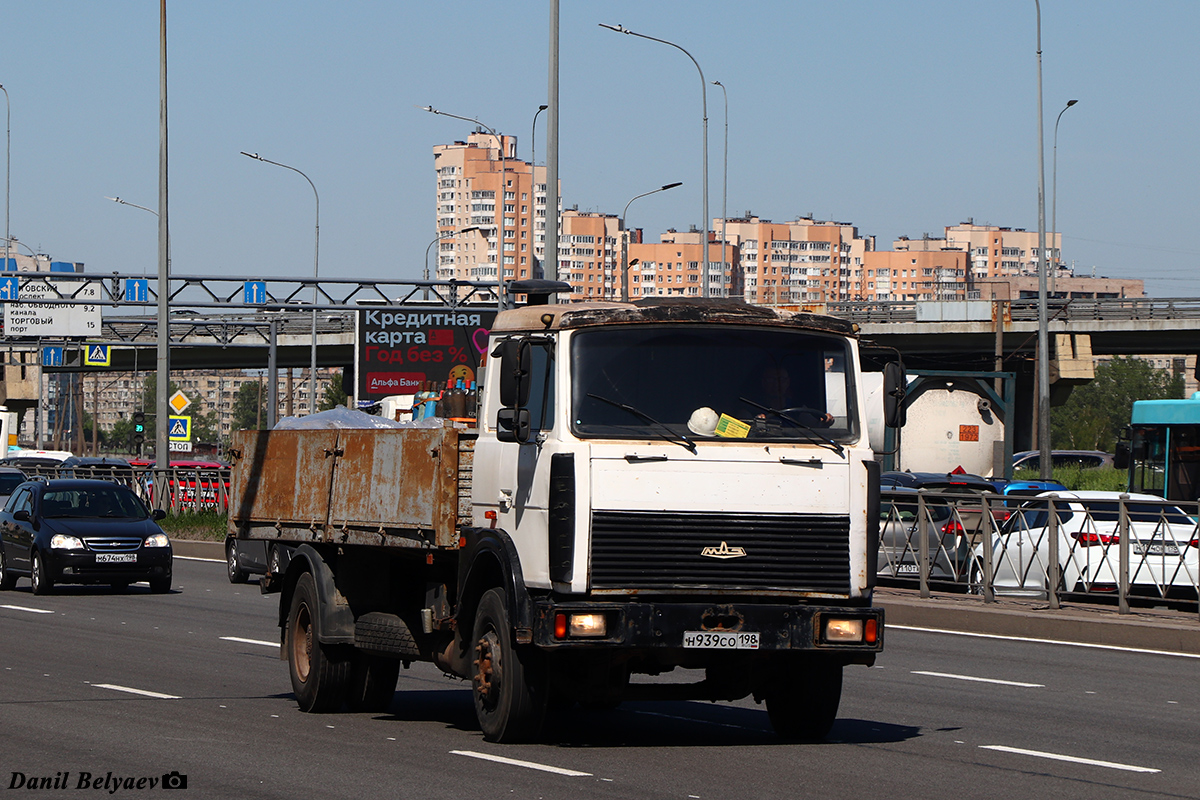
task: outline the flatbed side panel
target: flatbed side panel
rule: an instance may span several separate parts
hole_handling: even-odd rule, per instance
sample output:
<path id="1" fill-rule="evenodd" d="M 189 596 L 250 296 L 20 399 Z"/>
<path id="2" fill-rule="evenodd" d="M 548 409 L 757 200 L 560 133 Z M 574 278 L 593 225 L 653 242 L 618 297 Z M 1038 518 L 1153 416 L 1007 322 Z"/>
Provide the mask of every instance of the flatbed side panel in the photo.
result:
<path id="1" fill-rule="evenodd" d="M 232 491 L 230 509 L 230 528 L 235 531 L 239 524 L 253 523 L 314 528 L 323 526 L 328 517 L 330 491 L 338 430 L 281 430 L 277 431 L 238 431 L 233 434 L 232 449 L 240 453 L 232 473 Z"/>
<path id="2" fill-rule="evenodd" d="M 329 512 L 330 528 L 334 531 L 350 529 L 376 530 L 382 533 L 417 534 L 435 546 L 448 547 L 457 543 L 458 481 L 457 456 L 458 430 L 446 429 L 367 430 L 345 429 L 338 432 L 338 456 L 334 473 Z"/>

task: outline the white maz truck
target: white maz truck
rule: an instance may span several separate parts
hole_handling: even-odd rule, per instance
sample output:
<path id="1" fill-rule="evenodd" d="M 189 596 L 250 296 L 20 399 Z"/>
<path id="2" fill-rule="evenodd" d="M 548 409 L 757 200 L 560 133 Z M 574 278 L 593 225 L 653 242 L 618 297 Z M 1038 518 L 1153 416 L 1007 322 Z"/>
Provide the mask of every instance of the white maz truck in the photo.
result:
<path id="1" fill-rule="evenodd" d="M 838 319 L 722 301 L 653 300 L 531 306 L 500 312 L 491 331 L 477 427 L 245 431 L 235 434 L 230 536 L 285 544 L 291 555 L 285 570 L 265 577 L 263 590 L 280 592 L 281 656 L 288 661 L 294 693 L 303 711 L 382 710 L 392 705 L 400 665 L 422 660 L 471 682 L 479 724 L 490 742 L 524 742 L 539 735 L 548 707 L 610 707 L 628 699 L 763 700 L 774 728 L 787 739 L 821 739 L 836 719 L 844 665 L 871 665 L 884 644 L 884 614 L 871 603 L 878 547 L 878 468 L 868 444 L 856 328 Z M 905 384 L 902 367 L 889 365 L 886 393 L 892 417 Z M 677 670 L 703 670 L 703 678 L 671 683 L 630 680 Z"/>

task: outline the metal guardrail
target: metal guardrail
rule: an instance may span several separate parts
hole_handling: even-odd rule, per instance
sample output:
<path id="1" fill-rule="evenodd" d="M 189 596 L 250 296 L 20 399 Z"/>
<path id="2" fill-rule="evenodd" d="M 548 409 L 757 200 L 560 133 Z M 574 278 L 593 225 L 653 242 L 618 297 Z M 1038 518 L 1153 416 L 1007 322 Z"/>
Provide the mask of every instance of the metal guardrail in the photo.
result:
<path id="1" fill-rule="evenodd" d="M 1094 321 L 1200 319 L 1200 298 L 1103 298 L 1099 299 L 1053 299 L 1048 302 L 1048 310 L 1055 319 L 1070 321 Z M 917 303 L 912 301 L 876 301 L 872 302 L 832 302 L 825 306 L 829 314 L 862 324 L 868 323 L 917 322 Z M 1038 317 L 1036 299 L 1003 301 L 1010 319 L 1015 322 L 1036 322 Z M 921 301 L 932 306 L 936 301 Z"/>
<path id="2" fill-rule="evenodd" d="M 231 468 L 185 467 L 158 468 L 152 467 L 117 466 L 80 466 L 64 468 L 48 467 L 29 467 L 21 469 L 30 477 L 96 479 L 108 481 L 129 487 L 151 507 L 160 507 L 171 515 L 214 511 L 220 513 L 228 512 Z M 161 507 L 155 498 L 163 498 Z"/>
<path id="3" fill-rule="evenodd" d="M 924 598 L 934 589 L 978 594 L 986 604 L 1009 598 L 1045 598 L 1051 608 L 1058 608 L 1063 600 L 1100 599 L 1115 603 L 1122 614 L 1129 613 L 1131 604 L 1166 603 L 1200 611 L 1200 503 L 1149 502 L 1124 496 L 1102 499 L 1077 499 L 1069 495 L 1034 498 L 990 494 L 968 495 L 924 491 L 885 498 L 881 506 L 878 576 L 882 581 L 918 587 Z"/>

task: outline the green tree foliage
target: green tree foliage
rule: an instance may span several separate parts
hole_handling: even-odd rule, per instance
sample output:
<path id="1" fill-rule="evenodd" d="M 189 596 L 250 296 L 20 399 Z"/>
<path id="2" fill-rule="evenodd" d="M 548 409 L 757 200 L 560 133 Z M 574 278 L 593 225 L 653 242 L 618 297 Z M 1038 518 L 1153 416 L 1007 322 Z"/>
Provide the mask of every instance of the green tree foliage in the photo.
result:
<path id="1" fill-rule="evenodd" d="M 1092 449 L 1113 452 L 1118 432 L 1129 424 L 1133 401 L 1141 400 L 1179 398 L 1183 397 L 1183 379 L 1153 366 L 1149 361 L 1131 357 L 1117 357 L 1096 367 L 1094 380 L 1073 390 L 1065 404 L 1051 409 L 1051 442 L 1054 449 Z"/>
<path id="2" fill-rule="evenodd" d="M 345 406 L 347 402 L 348 396 L 342 385 L 342 374 L 334 374 L 322 395 L 317 407 L 317 411 L 326 411 L 338 406 Z"/>
<path id="3" fill-rule="evenodd" d="M 232 413 L 231 430 L 257 429 L 261 427 L 265 427 L 268 417 L 266 405 L 267 397 L 267 387 L 258 382 L 251 382 L 247 381 L 241 385 L 234 399 Z"/>

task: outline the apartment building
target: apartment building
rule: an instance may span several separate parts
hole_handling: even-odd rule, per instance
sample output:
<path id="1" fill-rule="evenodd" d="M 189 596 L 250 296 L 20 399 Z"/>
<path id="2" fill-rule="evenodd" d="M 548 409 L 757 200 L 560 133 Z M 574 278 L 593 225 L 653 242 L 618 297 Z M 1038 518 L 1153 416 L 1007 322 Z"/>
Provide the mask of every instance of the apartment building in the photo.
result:
<path id="1" fill-rule="evenodd" d="M 966 276 L 970 268 L 968 252 L 960 250 L 905 250 L 901 251 L 868 251 L 863 254 L 863 276 L 854 275 L 855 289 L 851 300 L 905 301 L 964 300 L 969 298 Z"/>
<path id="2" fill-rule="evenodd" d="M 920 239 L 900 238 L 893 243 L 893 251 L 926 251 L 961 250 L 970 254 L 971 265 L 967 282 L 972 283 L 977 279 L 1037 275 L 1038 263 L 1038 233 L 1020 228 L 1010 228 L 991 225 L 979 225 L 969 218 L 965 223 L 945 227 L 945 237 L 936 238 L 926 235 Z M 1061 233 L 1046 232 L 1046 258 L 1052 270 L 1061 266 Z"/>
<path id="3" fill-rule="evenodd" d="M 739 285 L 747 302 L 767 304 L 815 303 L 855 299 L 866 295 L 865 255 L 875 249 L 875 237 L 861 237 L 852 224 L 801 217 L 791 222 L 777 223 L 747 213 L 744 217 L 713 220 L 713 231 L 725 230 L 726 239 L 739 255 L 730 284 Z"/>
<path id="4" fill-rule="evenodd" d="M 558 279 L 570 283 L 576 290 L 569 296 L 572 301 L 595 299 L 618 299 L 620 295 L 619 279 L 622 237 L 626 232 L 621 230 L 621 220 L 614 215 L 568 209 L 560 215 L 559 253 Z"/>
<path id="5" fill-rule="evenodd" d="M 540 277 L 540 264 L 545 255 L 546 193 L 546 168 L 517 158 L 517 138 L 475 131 L 465 140 L 433 147 L 436 182 L 436 225 L 438 239 L 432 244 L 437 251 L 436 280 L 496 281 L 499 275 L 498 262 L 503 264 L 505 280 Z M 498 244 L 497 197 L 502 205 L 503 241 Z"/>

